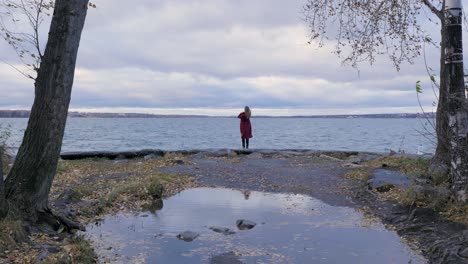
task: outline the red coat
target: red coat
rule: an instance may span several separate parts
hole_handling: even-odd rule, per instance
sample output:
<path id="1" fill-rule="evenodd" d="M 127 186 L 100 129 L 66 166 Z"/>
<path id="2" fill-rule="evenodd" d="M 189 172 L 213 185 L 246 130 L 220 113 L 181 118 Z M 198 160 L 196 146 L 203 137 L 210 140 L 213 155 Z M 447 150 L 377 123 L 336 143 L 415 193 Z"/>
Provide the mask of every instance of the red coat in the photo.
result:
<path id="1" fill-rule="evenodd" d="M 238 115 L 239 120 L 240 119 L 241 119 L 240 124 L 240 129 L 241 137 L 244 138 L 252 138 L 252 130 L 250 120 L 245 114 L 244 112 L 243 112 Z"/>

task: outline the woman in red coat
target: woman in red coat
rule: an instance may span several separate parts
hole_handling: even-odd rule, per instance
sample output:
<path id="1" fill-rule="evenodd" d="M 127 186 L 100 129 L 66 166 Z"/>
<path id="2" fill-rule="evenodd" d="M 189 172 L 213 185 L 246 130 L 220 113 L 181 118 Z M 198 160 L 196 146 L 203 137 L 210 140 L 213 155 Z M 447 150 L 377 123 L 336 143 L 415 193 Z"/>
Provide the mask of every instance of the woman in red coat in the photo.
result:
<path id="1" fill-rule="evenodd" d="M 251 115 L 251 111 L 249 107 L 247 105 L 244 109 L 244 112 L 240 113 L 238 116 L 239 119 L 241 119 L 240 124 L 240 130 L 242 141 L 242 147 L 248 149 L 249 147 L 249 139 L 252 138 L 252 130 L 250 120 Z"/>

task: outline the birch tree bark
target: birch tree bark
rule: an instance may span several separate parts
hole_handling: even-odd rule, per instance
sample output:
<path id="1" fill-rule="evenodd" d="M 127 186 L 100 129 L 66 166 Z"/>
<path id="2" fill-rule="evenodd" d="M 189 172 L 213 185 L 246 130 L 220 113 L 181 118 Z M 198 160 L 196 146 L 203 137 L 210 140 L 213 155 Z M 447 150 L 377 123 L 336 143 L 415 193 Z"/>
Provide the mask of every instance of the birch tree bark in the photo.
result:
<path id="1" fill-rule="evenodd" d="M 343 63 L 347 63 L 355 67 L 363 61 L 373 63 L 379 54 L 387 54 L 397 70 L 402 62 L 412 63 L 414 58 L 420 56 L 424 44 L 433 42 L 422 27 L 420 20 L 423 9 L 429 10 L 435 15 L 436 19 L 428 18 L 432 21 L 440 21 L 441 49 L 440 56 L 440 90 L 436 121 L 437 147 L 430 169 L 437 174 L 446 175 L 450 172 L 450 179 L 456 199 L 460 201 L 466 201 L 468 180 L 468 116 L 463 74 L 462 33 L 462 0 L 402 0 L 398 1 L 388 0 L 377 1 L 341 0 L 310 0 L 304 7 L 305 20 L 309 23 L 311 41 L 317 41 L 322 46 L 331 40 L 335 43 L 335 53 L 343 59 Z"/>
<path id="2" fill-rule="evenodd" d="M 452 176 L 452 188 L 458 201 L 467 202 L 468 174 L 468 112 L 464 82 L 463 54 L 462 35 L 462 19 L 463 13 L 461 0 L 446 0 L 445 7 L 445 24 L 446 38 L 442 40 L 445 42 L 445 66 L 449 76 L 447 79 L 448 95 L 448 105 L 447 107 L 449 119 L 450 145 L 451 170 Z"/>

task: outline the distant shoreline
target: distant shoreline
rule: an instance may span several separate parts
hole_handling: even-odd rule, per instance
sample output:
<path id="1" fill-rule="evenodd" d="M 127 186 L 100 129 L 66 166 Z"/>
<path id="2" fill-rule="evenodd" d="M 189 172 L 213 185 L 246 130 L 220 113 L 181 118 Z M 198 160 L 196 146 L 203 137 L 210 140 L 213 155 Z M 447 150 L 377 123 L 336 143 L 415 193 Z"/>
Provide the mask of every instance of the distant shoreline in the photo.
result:
<path id="1" fill-rule="evenodd" d="M 69 117 L 72 118 L 235 118 L 235 116 L 219 116 L 197 115 L 160 115 L 156 114 L 134 113 L 100 113 L 78 112 L 69 112 Z M 347 114 L 339 115 L 306 115 L 284 116 L 269 116 L 265 115 L 255 116 L 255 118 L 435 118 L 435 113 L 427 113 L 423 114 L 419 113 L 400 113 L 396 114 L 373 114 L 345 115 Z M 26 110 L 0 110 L 0 118 L 29 118 L 30 111 Z"/>

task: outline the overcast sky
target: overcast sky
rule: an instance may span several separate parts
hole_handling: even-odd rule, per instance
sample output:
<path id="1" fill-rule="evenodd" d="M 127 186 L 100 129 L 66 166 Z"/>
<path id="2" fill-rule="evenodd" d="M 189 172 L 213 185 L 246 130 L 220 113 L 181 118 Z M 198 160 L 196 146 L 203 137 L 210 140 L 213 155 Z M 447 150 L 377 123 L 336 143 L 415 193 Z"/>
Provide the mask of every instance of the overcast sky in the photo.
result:
<path id="1" fill-rule="evenodd" d="M 361 65 L 359 74 L 355 69 L 341 66 L 340 60 L 331 52 L 332 45 L 320 49 L 315 45 L 308 45 L 307 27 L 302 19 L 301 9 L 306 0 L 140 0 L 136 1 L 110 0 L 96 0 L 97 8 L 89 10 L 79 52 L 71 106 L 73 110 L 87 111 L 227 115 L 236 114 L 245 105 L 250 105 L 255 114 L 285 115 L 306 114 L 342 114 L 419 112 L 415 91 L 415 81 L 428 79 L 424 66 L 419 59 L 417 65 L 404 65 L 398 73 L 386 57 L 382 57 L 371 67 L 365 64 Z M 0 62 L 0 109 L 29 109 L 33 99 L 33 83 L 5 64 Z M 18 63 L 10 48 L 2 41 L 0 47 L 0 58 L 12 64 Z M 434 98 L 428 82 L 424 82 L 423 103 L 430 112 Z M 428 55 L 429 65 L 437 69 L 437 53 L 433 52 Z M 435 37 L 440 29 L 433 27 Z"/>

